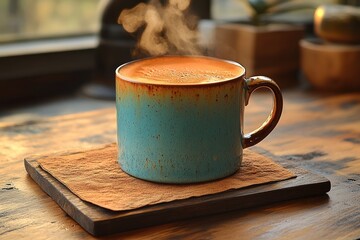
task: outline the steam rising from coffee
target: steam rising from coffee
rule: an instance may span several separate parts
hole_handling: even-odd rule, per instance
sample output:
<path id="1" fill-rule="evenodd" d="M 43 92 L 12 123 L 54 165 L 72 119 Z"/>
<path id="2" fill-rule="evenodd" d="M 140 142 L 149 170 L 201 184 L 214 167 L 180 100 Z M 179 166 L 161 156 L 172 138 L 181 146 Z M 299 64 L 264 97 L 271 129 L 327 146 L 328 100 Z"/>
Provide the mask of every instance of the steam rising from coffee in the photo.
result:
<path id="1" fill-rule="evenodd" d="M 137 44 L 137 50 L 143 51 L 153 56 L 171 54 L 194 55 L 200 55 L 201 53 L 200 49 L 197 44 L 197 32 L 195 29 L 196 16 L 191 15 L 188 10 L 191 0 L 168 0 L 166 4 L 162 5 L 158 0 L 152 0 L 147 4 L 141 3 L 130 9 L 126 9 L 121 12 L 118 20 L 119 24 L 122 24 L 125 30 L 130 33 L 134 33 L 141 30 L 142 32 Z"/>

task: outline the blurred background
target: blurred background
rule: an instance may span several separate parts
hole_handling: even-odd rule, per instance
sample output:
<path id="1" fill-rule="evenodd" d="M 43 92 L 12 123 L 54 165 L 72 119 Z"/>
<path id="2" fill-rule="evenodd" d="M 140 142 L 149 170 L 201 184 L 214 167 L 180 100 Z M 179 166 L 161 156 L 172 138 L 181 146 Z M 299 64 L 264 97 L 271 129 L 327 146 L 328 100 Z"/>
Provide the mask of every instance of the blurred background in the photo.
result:
<path id="1" fill-rule="evenodd" d="M 79 0 L 75 1 L 69 0 L 0 0 L 0 43 L 12 41 L 27 40 L 37 38 L 57 37 L 64 36 L 95 33 L 99 30 L 100 24 L 101 14 L 104 8 L 109 1 L 105 0 Z M 246 4 L 247 0 L 211 0 L 211 19 L 236 20 L 244 18 L 248 14 L 249 10 Z M 285 13 L 277 18 L 284 19 L 303 19 L 311 17 L 314 10 L 304 10 L 290 13 Z M 296 2 L 309 3 L 316 5 L 327 3 L 335 3 L 355 5 L 359 5 L 360 1 L 356 0 L 304 0 Z"/>
<path id="2" fill-rule="evenodd" d="M 86 34 L 93 34 L 98 31 L 100 23 L 100 15 L 103 1 L 97 0 L 79 0 L 75 1 L 69 0 L 0 0 L 0 42 L 5 43 L 3 42 L 19 41 L 42 38 L 57 37 Z"/>
<path id="3" fill-rule="evenodd" d="M 130 8 L 143 1 L 100 0 L 0 0 L 0 107 L 3 108 L 64 94 L 81 94 L 85 96 L 113 100 L 114 71 L 117 66 L 134 58 L 132 52 L 136 42 L 133 34 L 127 34 L 117 22 L 118 16 L 122 9 Z M 249 57 L 245 60 L 238 59 L 234 54 L 226 55 L 226 49 L 220 49 L 216 54 L 216 47 L 222 44 L 228 46 L 227 40 L 217 37 L 217 27 L 221 24 L 230 24 L 226 31 L 235 26 L 232 31 L 237 31 L 237 25 L 243 23 L 247 24 L 255 20 L 262 25 L 273 23 L 281 23 L 292 24 L 303 27 L 302 37 L 315 37 L 314 28 L 314 14 L 316 7 L 322 4 L 335 4 L 350 5 L 359 7 L 360 0 L 317 0 L 309 1 L 260 0 L 256 1 L 240 0 L 194 0 L 191 5 L 191 10 L 199 19 L 200 42 L 206 50 L 207 54 L 239 61 L 250 70 L 251 66 L 246 66 Z M 254 73 L 269 70 L 268 66 L 256 68 L 257 59 L 249 61 L 249 65 L 254 64 Z M 295 44 L 296 51 L 294 64 L 298 66 L 299 56 L 298 42 Z M 285 70 L 272 68 L 273 72 Z M 297 82 L 291 85 L 297 87 L 301 85 Z M 298 74 L 299 67 L 295 67 Z M 301 78 L 297 75 L 293 78 Z M 166 2 L 159 0 L 162 4 Z M 225 35 L 232 33 L 228 31 Z"/>
<path id="4" fill-rule="evenodd" d="M 69 0 L 0 0 L 0 43 L 41 38 L 56 37 L 96 33 L 99 29 L 100 25 L 101 14 L 104 8 L 109 1 L 105 0 L 79 0 L 75 1 Z M 231 20 L 236 20 L 241 19 L 247 16 L 249 10 L 244 0 L 212 0 L 211 15 L 212 19 Z M 300 19 L 311 17 L 313 10 L 303 10 L 280 16 L 279 18 Z M 336 0 L 307 0 L 298 2 L 311 3 L 318 5 L 324 3 L 334 3 L 359 4 L 359 1 L 355 0 L 342 1 Z"/>

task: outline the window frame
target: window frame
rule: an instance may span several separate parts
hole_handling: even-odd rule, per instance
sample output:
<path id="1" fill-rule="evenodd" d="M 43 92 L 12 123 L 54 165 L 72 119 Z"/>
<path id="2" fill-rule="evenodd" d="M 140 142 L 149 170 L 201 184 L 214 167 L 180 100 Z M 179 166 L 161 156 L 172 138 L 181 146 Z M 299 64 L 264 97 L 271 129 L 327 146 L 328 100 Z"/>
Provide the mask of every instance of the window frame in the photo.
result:
<path id="1" fill-rule="evenodd" d="M 94 68 L 95 54 L 95 50 L 98 44 L 98 37 L 95 35 L 67 37 L 48 39 L 38 39 L 29 41 L 0 44 L 0 81 L 24 77 L 70 71 L 89 70 Z"/>
<path id="2" fill-rule="evenodd" d="M 0 109 L 9 107 L 15 105 L 23 104 L 36 99 L 55 96 L 61 94 L 68 94 L 75 91 L 85 83 L 91 81 L 92 79 L 96 64 L 95 56 L 99 40 L 97 35 L 93 35 L 65 37 L 46 39 L 39 39 L 28 41 L 0 44 Z"/>

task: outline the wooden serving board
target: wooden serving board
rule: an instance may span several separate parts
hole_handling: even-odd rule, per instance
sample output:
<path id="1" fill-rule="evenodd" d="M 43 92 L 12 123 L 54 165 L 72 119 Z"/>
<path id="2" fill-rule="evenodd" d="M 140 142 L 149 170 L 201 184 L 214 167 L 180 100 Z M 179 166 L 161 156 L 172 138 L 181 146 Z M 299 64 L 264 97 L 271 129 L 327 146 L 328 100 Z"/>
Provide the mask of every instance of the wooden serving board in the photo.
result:
<path id="1" fill-rule="evenodd" d="M 41 168 L 35 159 L 25 159 L 24 162 L 26 170 L 33 179 L 60 207 L 87 231 L 91 234 L 97 236 L 112 234 L 134 229 L 171 222 L 173 221 L 240 209 L 248 208 L 281 201 L 324 194 L 330 190 L 331 186 L 329 180 L 323 177 L 300 168 L 285 165 L 289 169 L 295 173 L 298 177 L 287 180 L 234 190 L 206 196 L 193 198 L 150 206 L 128 211 L 116 212 L 105 209 L 83 201 L 71 192 L 62 184 Z"/>

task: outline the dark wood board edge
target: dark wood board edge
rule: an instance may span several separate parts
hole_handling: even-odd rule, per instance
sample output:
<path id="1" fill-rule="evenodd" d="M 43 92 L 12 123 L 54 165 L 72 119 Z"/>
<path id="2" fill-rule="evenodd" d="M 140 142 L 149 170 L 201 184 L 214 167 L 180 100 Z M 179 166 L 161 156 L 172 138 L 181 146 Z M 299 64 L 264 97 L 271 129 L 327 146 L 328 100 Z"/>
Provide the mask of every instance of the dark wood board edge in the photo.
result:
<path id="1" fill-rule="evenodd" d="M 278 184 L 281 182 L 272 183 L 245 188 L 207 196 L 190 199 L 181 200 L 170 203 L 165 203 L 132 211 L 129 215 L 123 214 L 117 218 L 113 218 L 110 223 L 107 220 L 96 222 L 95 227 L 96 231 L 101 235 L 105 235 L 114 233 L 118 233 L 118 229 L 113 232 L 116 226 L 121 226 L 123 231 L 163 224 L 184 219 L 214 214 L 260 206 L 277 202 L 296 199 L 299 198 L 315 196 L 324 194 L 330 190 L 331 186 L 329 179 L 307 172 L 302 177 L 306 178 L 311 177 L 313 181 L 305 185 L 303 181 L 299 181 L 298 185 L 291 186 L 278 189 L 269 189 L 265 192 L 264 189 Z M 289 183 L 294 182 L 295 178 L 283 181 Z M 166 208 L 161 206 L 166 204 Z M 152 220 L 150 223 L 148 219 Z"/>
<path id="2" fill-rule="evenodd" d="M 25 169 L 38 185 L 68 214 L 87 231 L 95 236 L 99 236 L 113 234 L 135 229 L 168 223 L 174 221 L 195 217 L 248 208 L 287 200 L 324 194 L 330 190 L 331 186 L 330 181 L 324 177 L 320 176 L 299 168 L 291 168 L 290 170 L 295 172 L 298 177 L 283 181 L 234 190 L 223 193 L 165 203 L 124 212 L 113 212 L 83 201 L 73 194 L 68 189 L 49 174 L 41 169 L 35 159 L 24 159 Z M 71 202 L 65 195 L 72 196 Z M 147 220 L 151 217 L 151 221 Z M 72 202 L 76 199 L 75 203 Z"/>
<path id="3" fill-rule="evenodd" d="M 94 235 L 93 231 L 95 222 L 82 212 L 78 210 L 74 204 L 68 200 L 64 194 L 64 192 L 70 191 L 63 185 L 56 180 L 57 179 L 52 179 L 51 175 L 42 170 L 39 166 L 33 166 L 26 158 L 24 164 L 26 170 L 33 180 L 39 185 L 41 189 L 51 197 L 60 207 L 80 225 L 88 232 Z M 42 175 L 46 173 L 50 176 L 47 178 Z M 79 199 L 79 203 L 75 204 L 84 204 L 84 202 Z M 44 173 L 40 173 L 41 170 Z M 78 214 L 74 214 L 77 212 Z"/>
<path id="4" fill-rule="evenodd" d="M 103 221 L 95 222 L 95 231 L 97 236 L 112 234 L 135 229 L 153 226 L 186 219 L 215 214 L 261 206 L 264 205 L 282 201 L 291 200 L 304 197 L 309 197 L 323 194 L 326 192 L 319 193 L 305 194 L 299 193 L 302 192 L 309 191 L 309 186 L 304 186 L 296 187 L 296 190 L 293 188 L 268 192 L 254 194 L 225 199 L 221 200 L 221 204 L 218 200 L 204 202 L 191 205 L 175 206 L 161 209 L 155 212 L 145 212 L 138 215 L 132 215 L 119 218 L 115 218 L 110 221 L 105 220 Z M 319 185 L 315 185 L 314 189 L 319 189 Z M 121 231 L 115 227 L 117 226 L 121 226 Z M 321 186 L 326 189 L 325 185 Z M 151 222 L 147 221 L 151 218 Z M 281 194 L 281 198 L 280 196 L 276 194 Z"/>

